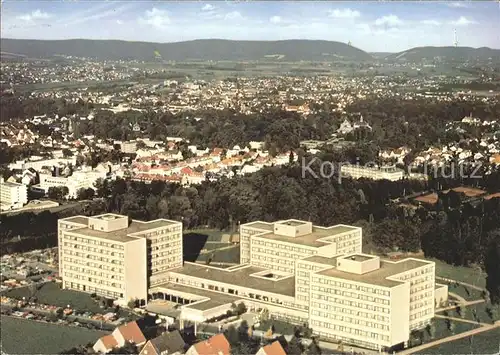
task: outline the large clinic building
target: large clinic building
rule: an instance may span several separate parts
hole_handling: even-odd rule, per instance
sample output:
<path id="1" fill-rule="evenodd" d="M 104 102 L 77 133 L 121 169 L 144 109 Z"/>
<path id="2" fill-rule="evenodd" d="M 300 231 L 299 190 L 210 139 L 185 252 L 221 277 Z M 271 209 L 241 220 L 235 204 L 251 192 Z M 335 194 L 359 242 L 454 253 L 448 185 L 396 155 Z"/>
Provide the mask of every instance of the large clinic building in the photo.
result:
<path id="1" fill-rule="evenodd" d="M 373 349 L 386 349 L 407 344 L 411 330 L 424 328 L 433 319 L 436 303 L 447 299 L 447 287 L 435 283 L 435 262 L 411 258 L 398 261 L 385 261 L 376 256 L 361 253 L 362 228 L 344 225 L 325 227 L 314 226 L 311 222 L 292 220 L 273 222 L 252 222 L 240 226 L 240 264 L 225 268 L 196 263 L 182 262 L 181 222 L 158 220 L 149 222 L 129 221 L 128 217 L 108 214 L 94 217 L 70 217 L 59 221 L 60 245 L 60 264 L 63 286 L 88 292 L 96 292 L 126 301 L 132 298 L 166 300 L 181 304 L 179 317 L 182 323 L 189 322 L 196 324 L 224 314 L 237 303 L 244 302 L 249 309 L 257 313 L 299 324 L 307 323 L 314 333 L 324 338 Z M 100 258 L 99 263 L 104 267 L 109 265 L 100 259 L 109 258 L 107 253 L 116 250 L 117 245 L 120 251 L 117 259 L 120 269 L 112 273 L 120 278 L 120 289 L 108 284 L 111 273 L 89 266 L 88 255 Z M 96 242 L 102 249 L 102 253 L 89 252 L 86 258 L 72 256 L 74 246 L 95 248 Z M 151 247 L 153 241 L 162 244 L 162 248 Z M 89 271 L 101 273 L 96 279 Z"/>

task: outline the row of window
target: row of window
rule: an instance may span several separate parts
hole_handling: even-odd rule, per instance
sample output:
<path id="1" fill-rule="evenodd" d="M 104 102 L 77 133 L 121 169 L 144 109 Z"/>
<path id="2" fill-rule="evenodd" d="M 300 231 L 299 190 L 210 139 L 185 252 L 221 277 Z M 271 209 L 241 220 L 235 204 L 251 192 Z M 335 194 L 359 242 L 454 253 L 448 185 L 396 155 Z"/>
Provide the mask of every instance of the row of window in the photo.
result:
<path id="1" fill-rule="evenodd" d="M 64 250 L 63 253 L 64 255 L 68 255 L 87 259 L 94 260 L 102 262 L 106 262 L 112 264 L 119 265 L 123 265 L 124 263 L 122 260 L 110 259 L 103 257 L 99 257 L 90 254 L 77 252 L 69 250 L 68 251 Z"/>
<path id="2" fill-rule="evenodd" d="M 162 243 L 174 240 L 180 240 L 181 238 L 181 234 L 172 234 L 162 237 L 151 239 L 151 245 L 161 244 Z"/>
<path id="3" fill-rule="evenodd" d="M 77 272 L 81 274 L 86 274 L 100 277 L 113 279 L 117 280 L 122 281 L 124 278 L 118 274 L 114 273 L 113 274 L 100 272 L 98 271 L 83 268 L 70 265 L 66 267 L 68 270 Z"/>
<path id="4" fill-rule="evenodd" d="M 96 240 L 87 238 L 80 237 L 68 235 L 65 235 L 65 240 L 72 240 L 77 242 L 84 243 L 92 245 L 95 245 L 108 248 L 112 248 L 120 250 L 124 250 L 124 246 L 120 244 L 117 244 L 104 241 L 100 240 Z"/>
<path id="5" fill-rule="evenodd" d="M 378 303 L 386 305 L 389 305 L 389 300 L 366 295 L 362 293 L 356 292 L 343 291 L 338 289 L 329 288 L 313 285 L 312 288 L 313 291 L 319 291 L 351 298 L 352 299 L 357 299 L 365 301 Z"/>
<path id="6" fill-rule="evenodd" d="M 69 248 L 81 250 L 85 251 L 90 252 L 106 255 L 122 258 L 124 257 L 124 253 L 122 253 L 106 250 L 108 249 L 89 247 L 78 244 L 64 242 L 63 246 L 67 248 Z"/>
<path id="7" fill-rule="evenodd" d="M 301 256 L 302 258 L 302 255 L 312 255 L 313 251 L 309 249 L 305 248 L 302 248 L 283 243 L 276 243 L 263 240 L 256 239 L 252 239 L 252 245 L 258 245 L 265 246 L 267 250 L 273 250 L 271 251 L 281 250 L 285 250 L 292 251 Z"/>
<path id="8" fill-rule="evenodd" d="M 370 327 L 374 329 L 379 329 L 385 331 L 389 331 L 389 326 L 385 324 L 381 324 L 376 322 L 367 321 L 362 319 L 348 317 L 348 316 L 339 315 L 331 312 L 324 312 L 316 310 L 312 310 L 311 313 L 313 316 L 317 316 L 325 318 L 328 318 L 347 323 L 363 326 Z"/>
<path id="9" fill-rule="evenodd" d="M 399 279 L 404 281 L 406 280 L 415 278 L 421 275 L 423 275 L 429 273 L 433 273 L 434 269 L 434 266 L 429 266 L 431 267 L 424 268 L 401 276 Z"/>
<path id="10" fill-rule="evenodd" d="M 308 263 L 300 262 L 299 262 L 297 266 L 298 269 L 303 269 L 308 270 L 317 271 L 325 267 L 323 266 L 313 265 Z M 309 273 L 306 273 L 308 278 Z"/>
<path id="11" fill-rule="evenodd" d="M 84 261 L 79 259 L 75 259 L 67 257 L 64 257 L 63 259 L 65 263 L 69 263 L 73 264 L 82 265 L 86 266 L 114 272 L 119 273 L 123 273 L 123 269 L 117 267 L 113 265 L 109 265 L 101 263 L 96 263 L 89 261 Z"/>
<path id="12" fill-rule="evenodd" d="M 124 294 L 119 292 L 115 292 L 94 287 L 72 282 L 69 282 L 65 284 L 65 288 L 66 287 L 77 290 L 85 291 L 95 293 L 98 295 L 107 297 L 112 299 L 116 299 L 123 298 Z"/>
<path id="13" fill-rule="evenodd" d="M 341 332 L 352 334 L 365 337 L 374 339 L 379 340 L 389 341 L 389 336 L 384 335 L 372 332 L 364 331 L 357 328 L 353 328 L 341 325 L 333 324 L 329 322 L 325 322 L 314 320 L 310 323 L 314 326 L 330 329 Z"/>
<path id="14" fill-rule="evenodd" d="M 359 291 L 363 293 L 375 294 L 385 296 L 387 297 L 390 296 L 390 291 L 379 288 L 372 287 L 366 286 L 362 286 L 347 282 L 337 281 L 321 277 L 313 276 L 312 281 L 317 283 L 322 284 L 333 286 L 337 288 L 341 288 Z"/>
<path id="15" fill-rule="evenodd" d="M 360 311 L 359 309 L 354 309 L 339 307 L 323 303 L 313 302 L 311 304 L 313 308 L 325 309 L 331 312 L 345 314 L 358 317 L 359 318 L 371 319 L 387 323 L 389 322 L 389 317 L 381 315 L 377 313 L 367 312 Z"/>
<path id="16" fill-rule="evenodd" d="M 67 272 L 65 272 L 63 277 L 71 278 L 84 281 L 87 282 L 91 282 L 95 284 L 106 286 L 109 286 L 121 289 L 124 289 L 124 287 L 121 283 L 105 280 L 89 277 L 85 275 L 75 274 Z"/>
<path id="17" fill-rule="evenodd" d="M 310 297 L 313 299 L 330 302 L 343 305 L 354 307 L 361 309 L 365 309 L 377 312 L 386 313 L 390 313 L 390 309 L 387 307 L 376 306 L 362 302 L 352 301 L 353 300 L 348 300 L 337 298 L 331 296 L 319 294 L 313 292 Z"/>
<path id="18" fill-rule="evenodd" d="M 426 316 L 433 313 L 433 308 L 428 308 L 426 309 L 421 311 L 410 315 L 410 321 L 421 318 L 422 317 Z"/>
<path id="19" fill-rule="evenodd" d="M 304 255 L 293 254 L 282 252 L 276 251 L 276 249 L 270 249 L 264 248 L 252 247 L 252 252 L 253 258 L 257 259 L 259 256 L 254 254 L 258 253 L 272 255 L 268 257 L 262 256 L 261 257 L 260 255 L 260 259 L 265 260 L 273 260 L 282 258 L 284 261 L 283 263 L 290 265 L 294 265 L 294 261 L 297 259 L 304 257 Z"/>

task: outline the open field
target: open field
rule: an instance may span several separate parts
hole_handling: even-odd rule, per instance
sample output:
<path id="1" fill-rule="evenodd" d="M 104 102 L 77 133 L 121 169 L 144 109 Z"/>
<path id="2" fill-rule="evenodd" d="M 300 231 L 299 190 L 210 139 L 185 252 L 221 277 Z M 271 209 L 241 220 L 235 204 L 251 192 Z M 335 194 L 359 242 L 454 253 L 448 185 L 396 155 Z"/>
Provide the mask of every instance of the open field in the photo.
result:
<path id="1" fill-rule="evenodd" d="M 500 328 L 497 328 L 490 331 L 479 334 L 469 338 L 466 338 L 443 344 L 427 349 L 419 354 L 493 354 L 497 354 L 500 350 Z"/>
<path id="2" fill-rule="evenodd" d="M 53 305 L 63 307 L 70 305 L 74 310 L 81 311 L 90 311 L 95 313 L 99 313 L 103 311 L 95 301 L 87 293 L 69 290 L 60 289 L 57 284 L 50 282 L 45 284 L 36 292 L 34 296 L 37 297 L 38 303 Z M 23 297 L 29 298 L 30 294 L 30 287 L 24 287 L 11 290 L 5 293 L 4 296 L 20 299 Z"/>
<path id="3" fill-rule="evenodd" d="M 433 260 L 436 264 L 436 276 L 463 282 L 482 288 L 484 288 L 486 283 L 486 274 L 478 268 L 463 267 L 459 266 L 455 266 L 451 265 L 439 260 L 430 258 L 425 258 L 428 260 Z M 437 280 L 438 283 L 443 283 L 441 280 Z M 459 290 L 457 293 L 462 295 Z M 455 292 L 452 289 L 451 292 Z"/>
<path id="4" fill-rule="evenodd" d="M 17 354 L 56 354 L 74 347 L 78 345 L 85 345 L 90 342 L 93 343 L 100 337 L 108 333 L 105 332 L 92 330 L 79 327 L 74 327 L 38 322 L 10 317 L 1 315 L 2 343 L 2 350 L 10 355 Z"/>

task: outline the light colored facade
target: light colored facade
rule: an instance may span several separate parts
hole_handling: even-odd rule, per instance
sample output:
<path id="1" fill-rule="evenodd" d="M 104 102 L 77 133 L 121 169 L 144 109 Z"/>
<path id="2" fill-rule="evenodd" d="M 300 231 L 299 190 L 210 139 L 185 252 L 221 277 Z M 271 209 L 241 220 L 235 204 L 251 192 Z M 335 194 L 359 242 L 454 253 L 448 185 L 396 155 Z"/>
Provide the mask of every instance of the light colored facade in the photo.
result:
<path id="1" fill-rule="evenodd" d="M 26 185 L 13 182 L 4 181 L 3 178 L 0 178 L 0 197 L 1 209 L 2 211 L 6 210 L 22 208 L 28 201 L 27 193 L 27 189 Z"/>
<path id="2" fill-rule="evenodd" d="M 434 316 L 435 302 L 435 266 L 433 262 L 416 259 L 407 259 L 396 262 L 381 261 L 379 257 L 365 254 L 354 254 L 336 258 L 336 266 L 310 273 L 310 326 L 322 337 L 334 339 L 368 348 L 388 348 L 397 344 L 406 343 L 412 330 L 424 328 Z"/>
<path id="3" fill-rule="evenodd" d="M 159 298 L 181 304 L 180 313 L 181 326 L 186 321 L 199 323 L 224 314 L 235 304 L 242 302 L 254 312 L 298 324 L 306 323 L 321 337 L 373 349 L 384 349 L 407 343 L 412 330 L 424 328 L 434 316 L 435 304 L 447 300 L 447 287 L 442 285 L 435 286 L 435 262 L 418 259 L 405 259 L 397 262 L 381 260 L 376 256 L 361 253 L 362 229 L 353 226 L 339 225 L 327 228 L 313 226 L 310 222 L 291 220 L 272 223 L 258 222 L 244 224 L 240 228 L 241 238 L 247 242 L 247 246 L 241 245 L 242 253 L 246 252 L 246 262 L 223 269 L 205 264 L 182 262 L 182 225 L 178 222 L 161 220 L 146 222 L 133 221 L 127 227 L 128 217 L 109 214 L 95 217 L 71 217 L 59 221 L 60 269 L 64 287 L 91 292 L 98 289 L 101 294 L 126 300 L 133 298 Z M 119 254 L 113 256 L 118 263 L 113 271 L 92 264 L 93 260 L 99 260 L 99 265 L 108 266 L 108 252 L 115 252 L 117 245 Z M 111 280 L 112 275 L 119 276 L 119 288 L 105 283 L 94 284 L 95 271 L 102 274 L 96 276 L 99 281 Z M 87 250 L 98 242 L 100 250 Z M 84 248 L 83 256 L 74 254 L 76 244 L 77 253 Z"/>
<path id="4" fill-rule="evenodd" d="M 393 167 L 381 166 L 383 167 L 373 167 L 357 165 L 341 165 L 341 174 L 344 176 L 348 176 L 354 179 L 365 178 L 376 180 L 382 180 L 397 181 L 403 179 L 404 175 L 404 170 Z"/>
<path id="5" fill-rule="evenodd" d="M 83 189 L 94 188 L 94 185 L 97 180 L 106 178 L 106 172 L 100 171 L 91 170 L 89 171 L 75 171 L 72 175 L 67 177 L 61 176 L 54 176 L 46 174 L 40 174 L 40 188 L 47 192 L 50 187 L 64 187 L 64 186 L 68 188 L 68 198 L 76 198 L 79 190 L 83 188 Z"/>
<path id="6" fill-rule="evenodd" d="M 68 158 L 64 158 L 44 159 L 40 157 L 35 160 L 20 160 L 13 163 L 9 164 L 9 169 L 14 170 L 18 169 L 19 170 L 25 170 L 31 168 L 35 169 L 37 171 L 41 170 L 42 168 L 46 166 L 50 167 L 54 166 L 70 164 L 75 165 L 76 163 L 76 156 Z M 36 157 L 31 157 L 34 158 Z"/>
<path id="7" fill-rule="evenodd" d="M 263 222 L 251 222 L 240 226 L 240 264 L 248 263 L 254 266 L 265 267 L 277 271 L 295 274 L 295 261 L 308 256 L 317 255 L 331 256 L 341 254 L 361 252 L 362 246 L 362 229 L 358 227 L 343 225 L 324 227 L 315 226 L 310 222 L 295 220 L 287 220 L 273 223 Z"/>
<path id="8" fill-rule="evenodd" d="M 58 220 L 59 273 L 63 279 L 63 288 L 73 289 L 102 295 L 127 302 L 132 299 L 147 299 L 148 284 L 153 283 L 158 274 L 174 267 L 182 266 L 182 229 L 181 222 L 170 221 L 161 219 L 148 222 L 134 221 L 129 222 L 129 217 L 111 214 L 106 214 L 92 217 L 77 216 Z"/>

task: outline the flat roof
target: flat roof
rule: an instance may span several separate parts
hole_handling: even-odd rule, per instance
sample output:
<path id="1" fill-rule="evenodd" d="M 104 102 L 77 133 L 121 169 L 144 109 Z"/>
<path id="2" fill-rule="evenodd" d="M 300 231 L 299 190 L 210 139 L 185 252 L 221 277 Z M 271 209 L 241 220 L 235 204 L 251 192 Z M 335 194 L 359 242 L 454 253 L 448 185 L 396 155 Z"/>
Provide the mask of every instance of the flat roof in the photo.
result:
<path id="1" fill-rule="evenodd" d="M 236 303 L 242 300 L 241 297 L 215 292 L 209 290 L 196 288 L 172 283 L 167 283 L 163 284 L 157 285 L 151 288 L 158 292 L 158 289 L 165 289 L 164 293 L 169 290 L 183 292 L 198 297 L 208 298 L 208 300 L 195 304 L 183 305 L 186 307 L 203 311 L 207 310 L 223 305 L 235 302 Z"/>
<path id="2" fill-rule="evenodd" d="M 348 255 L 341 257 L 344 259 L 345 259 L 362 262 L 365 261 L 376 258 L 374 256 L 359 254 L 354 254 L 352 255 Z"/>
<path id="3" fill-rule="evenodd" d="M 60 219 L 60 221 L 64 221 L 81 224 L 86 225 L 88 225 L 88 217 L 82 216 L 75 216 L 71 217 Z"/>
<path id="4" fill-rule="evenodd" d="M 300 261 L 306 261 L 314 263 L 336 267 L 337 263 L 337 256 L 333 257 L 327 257 L 316 255 L 315 255 L 302 259 L 297 260 Z"/>
<path id="5" fill-rule="evenodd" d="M 141 232 L 145 233 L 150 230 L 170 225 L 176 224 L 178 222 L 161 219 L 145 222 L 136 220 L 132 220 L 128 227 L 128 228 L 107 232 L 89 228 L 87 226 L 89 217 L 81 216 L 74 216 L 60 220 L 81 224 L 85 226 L 84 228 L 69 230 L 73 233 L 120 242 L 127 242 L 135 240 L 139 237 Z M 136 237 L 129 236 L 134 233 Z"/>
<path id="6" fill-rule="evenodd" d="M 318 274 L 362 283 L 386 287 L 393 287 L 402 283 L 403 281 L 388 280 L 390 277 L 422 266 L 429 265 L 429 262 L 413 259 L 405 259 L 397 262 L 383 261 L 380 262 L 380 268 L 376 270 L 363 274 L 358 274 L 341 271 L 335 268 L 330 269 L 318 272 Z"/>
<path id="7" fill-rule="evenodd" d="M 0 184 L 8 187 L 17 187 L 22 186 L 22 184 L 14 182 L 6 181 L 5 181 L 1 183 Z"/>
<path id="8" fill-rule="evenodd" d="M 238 269 L 234 271 L 230 271 L 223 269 L 208 267 L 202 264 L 185 263 L 183 267 L 171 270 L 172 273 L 177 273 L 202 279 L 204 279 L 257 290 L 294 297 L 295 293 L 295 277 L 291 276 L 287 278 L 274 281 L 269 279 L 251 276 L 252 274 L 264 271 L 269 271 L 269 269 L 251 266 Z"/>
<path id="9" fill-rule="evenodd" d="M 329 244 L 318 240 L 328 237 L 332 237 L 346 232 L 354 231 L 358 229 L 357 227 L 341 225 L 337 225 L 330 227 L 321 227 L 313 226 L 312 233 L 301 236 L 294 237 L 290 237 L 277 234 L 273 233 L 269 233 L 261 235 L 256 235 L 252 237 L 258 237 L 266 239 L 281 241 L 296 244 L 309 246 L 314 247 L 320 247 Z"/>

